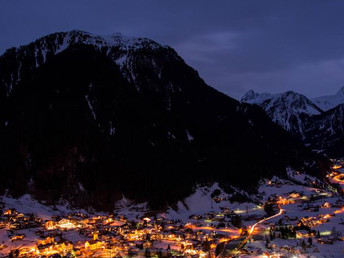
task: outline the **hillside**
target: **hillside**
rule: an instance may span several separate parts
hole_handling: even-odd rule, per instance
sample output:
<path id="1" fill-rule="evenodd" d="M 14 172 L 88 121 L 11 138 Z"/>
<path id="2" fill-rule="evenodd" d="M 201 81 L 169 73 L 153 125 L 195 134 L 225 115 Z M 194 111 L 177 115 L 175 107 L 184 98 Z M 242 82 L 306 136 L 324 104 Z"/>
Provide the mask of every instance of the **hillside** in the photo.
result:
<path id="1" fill-rule="evenodd" d="M 49 35 L 22 47 L 9 49 L 0 58 L 0 111 L 0 168 L 2 175 L 0 190 L 14 196 L 29 193 L 50 203 L 62 199 L 68 200 L 76 206 L 92 205 L 97 208 L 111 208 L 114 202 L 124 196 L 139 201 L 149 201 L 153 207 L 160 207 L 168 203 L 174 203 L 190 194 L 196 183 L 219 182 L 225 188 L 234 185 L 253 191 L 260 177 L 285 176 L 286 167 L 291 167 L 319 175 L 326 166 L 327 161 L 308 150 L 297 140 L 271 121 L 259 107 L 240 103 L 208 86 L 190 66 L 171 48 L 147 39 L 125 37 L 119 34 L 103 37 L 79 31 L 72 31 Z"/>

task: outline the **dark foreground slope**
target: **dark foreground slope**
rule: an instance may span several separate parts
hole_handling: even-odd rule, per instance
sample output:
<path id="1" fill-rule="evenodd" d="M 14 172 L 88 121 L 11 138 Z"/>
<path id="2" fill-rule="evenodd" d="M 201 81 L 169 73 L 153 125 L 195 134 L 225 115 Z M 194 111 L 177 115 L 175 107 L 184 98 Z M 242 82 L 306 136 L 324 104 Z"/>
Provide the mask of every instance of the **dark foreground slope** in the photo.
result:
<path id="1" fill-rule="evenodd" d="M 242 104 L 210 87 L 170 48 L 146 39 L 130 39 L 117 35 L 107 38 L 98 37 L 83 32 L 73 31 L 50 35 L 31 44 L 17 49 L 10 49 L 0 59 L 0 167 L 1 175 L 0 188 L 2 192 L 8 189 L 10 194 L 19 195 L 28 192 L 41 199 L 55 201 L 60 198 L 67 199 L 76 205 L 91 204 L 101 209 L 124 196 L 138 200 L 148 200 L 155 206 L 178 200 L 189 194 L 196 183 L 219 181 L 222 185 L 231 184 L 251 190 L 259 178 L 284 174 L 287 166 L 319 174 L 326 162 L 311 152 L 268 118 L 259 107 Z"/>

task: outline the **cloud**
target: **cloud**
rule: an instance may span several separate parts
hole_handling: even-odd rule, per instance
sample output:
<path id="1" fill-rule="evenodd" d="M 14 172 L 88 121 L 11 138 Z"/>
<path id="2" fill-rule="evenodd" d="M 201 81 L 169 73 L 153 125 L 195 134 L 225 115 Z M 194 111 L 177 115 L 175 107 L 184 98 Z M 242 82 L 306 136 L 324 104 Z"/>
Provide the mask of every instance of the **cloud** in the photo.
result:
<path id="1" fill-rule="evenodd" d="M 277 71 L 263 72 L 242 73 L 232 74 L 231 78 L 229 79 L 233 85 L 237 85 L 243 89 L 242 91 L 233 92 L 236 98 L 240 99 L 243 94 L 241 93 L 250 90 L 248 89 L 253 89 L 258 92 L 266 92 L 277 93 L 286 90 L 291 90 L 305 94 L 306 96 L 313 97 L 330 94 L 335 94 L 342 85 L 337 83 L 344 82 L 344 58 L 341 59 L 326 61 L 310 64 L 304 64 L 288 69 L 282 69 Z"/>
<path id="2" fill-rule="evenodd" d="M 282 91 L 293 89 L 305 94 L 317 95 L 334 93 L 344 83 L 342 73 L 342 61 L 344 57 L 344 14 L 344 1 L 300 0 L 229 1 L 225 0 L 212 1 L 198 0 L 179 1 L 137 0 L 96 1 L 84 0 L 62 0 L 58 1 L 32 0 L 0 1 L 0 53 L 9 47 L 30 42 L 36 38 L 52 32 L 79 29 L 99 34 L 108 34 L 119 32 L 131 36 L 149 37 L 163 44 L 168 44 L 175 48 L 188 63 L 199 71 L 201 75 L 208 83 L 229 95 L 239 97 L 249 88 L 265 91 Z"/>

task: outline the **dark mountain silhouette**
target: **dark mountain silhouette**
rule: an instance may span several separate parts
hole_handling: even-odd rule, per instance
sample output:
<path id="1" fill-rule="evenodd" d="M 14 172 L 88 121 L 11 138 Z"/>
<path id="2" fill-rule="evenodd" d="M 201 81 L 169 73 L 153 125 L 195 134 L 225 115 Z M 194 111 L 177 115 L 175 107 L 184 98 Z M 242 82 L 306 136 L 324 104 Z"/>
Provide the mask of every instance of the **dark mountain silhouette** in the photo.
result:
<path id="1" fill-rule="evenodd" d="M 197 72 L 187 65 L 172 48 L 160 45 L 148 39 L 126 38 L 118 34 L 108 37 L 101 37 L 78 31 L 51 34 L 25 46 L 8 50 L 0 59 L 0 169 L 1 173 L 0 190 L 16 196 L 29 192 L 37 198 L 53 202 L 63 198 L 77 206 L 92 205 L 97 208 L 109 207 L 124 194 L 128 198 L 140 201 L 148 200 L 154 208 L 179 200 L 191 193 L 195 184 L 218 181 L 225 188 L 232 184 L 252 191 L 260 178 L 275 175 L 284 176 L 286 167 L 290 167 L 318 175 L 326 168 L 328 162 L 310 151 L 281 128 L 273 123 L 259 107 L 240 103 L 208 86 L 199 76 Z"/>

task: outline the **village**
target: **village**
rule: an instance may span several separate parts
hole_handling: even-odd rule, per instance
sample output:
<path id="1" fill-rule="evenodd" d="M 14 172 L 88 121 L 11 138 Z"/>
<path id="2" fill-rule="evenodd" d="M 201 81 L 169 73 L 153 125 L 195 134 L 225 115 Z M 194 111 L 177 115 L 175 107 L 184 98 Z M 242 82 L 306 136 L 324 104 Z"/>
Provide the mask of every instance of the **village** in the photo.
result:
<path id="1" fill-rule="evenodd" d="M 166 213 L 145 212 L 134 217 L 115 212 L 111 214 L 103 213 L 98 215 L 80 211 L 70 212 L 64 216 L 56 215 L 49 218 L 20 211 L 2 203 L 0 219 L 0 257 L 163 257 L 207 257 L 254 256 L 277 257 L 292 255 L 299 257 L 310 255 L 320 257 L 325 253 L 335 249 L 340 255 L 344 255 L 344 219 L 344 200 L 341 194 L 344 184 L 340 161 L 336 161 L 332 171 L 327 176 L 328 184 L 295 172 L 291 175 L 293 181 L 275 178 L 268 181 L 259 188 L 261 202 L 235 208 L 227 206 L 229 202 L 223 195 L 211 194 L 212 207 L 202 213 L 191 214 L 182 220 Z"/>
<path id="2" fill-rule="evenodd" d="M 91 217 L 81 213 L 71 213 L 65 218 L 57 218 L 45 221 L 36 217 L 20 213 L 13 209 L 3 211 L 0 220 L 0 227 L 3 232 L 7 231 L 11 247 L 9 255 L 13 257 L 34 256 L 88 256 L 111 257 L 134 256 L 158 257 L 181 256 L 214 257 L 217 243 L 226 242 L 244 234 L 241 229 L 227 227 L 231 217 L 236 215 L 225 210 L 221 213 L 210 213 L 203 216 L 195 216 L 191 218 L 195 223 L 184 223 L 178 220 L 168 220 L 161 217 L 150 218 L 146 217 L 129 220 L 121 216 L 112 215 Z M 23 232 L 29 230 L 37 236 L 34 242 L 26 241 L 27 235 Z M 9 248 L 5 244 L 1 244 L 0 249 L 4 250 Z M 207 221 L 207 226 L 201 221 Z"/>

